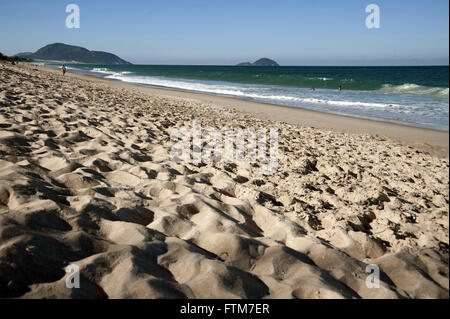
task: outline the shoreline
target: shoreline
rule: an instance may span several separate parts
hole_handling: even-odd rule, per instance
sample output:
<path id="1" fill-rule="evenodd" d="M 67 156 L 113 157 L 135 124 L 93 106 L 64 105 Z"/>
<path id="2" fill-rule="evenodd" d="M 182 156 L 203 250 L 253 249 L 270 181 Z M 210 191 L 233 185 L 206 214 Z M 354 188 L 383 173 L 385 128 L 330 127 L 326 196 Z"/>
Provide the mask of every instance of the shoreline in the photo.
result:
<path id="1" fill-rule="evenodd" d="M 168 86 L 139 83 L 127 82 L 117 79 L 109 78 L 93 75 L 90 73 L 97 73 L 80 69 L 75 69 L 76 71 L 72 71 L 73 74 L 84 75 L 105 80 L 124 83 L 151 88 L 178 92 L 198 94 L 212 96 L 228 98 L 236 100 L 273 106 L 281 107 L 285 107 L 307 111 L 318 112 L 318 113 L 334 115 L 353 119 L 357 119 L 397 125 L 415 128 L 419 128 L 434 131 L 450 132 L 447 129 L 429 127 L 415 123 L 416 125 L 405 122 L 380 118 L 374 118 L 359 116 L 356 114 L 344 114 L 321 111 L 299 106 L 286 105 L 254 100 L 250 98 L 229 95 L 211 92 L 204 92 Z M 49 67 L 53 69 L 58 67 Z"/>
<path id="2" fill-rule="evenodd" d="M 127 82 L 116 79 L 111 79 L 104 77 L 94 75 L 90 75 L 91 71 L 88 71 L 80 69 L 74 69 L 77 71 L 71 73 L 75 74 L 88 76 L 104 80 L 124 83 L 134 85 L 156 89 L 187 93 L 197 94 L 218 97 L 228 98 L 236 100 L 279 107 L 284 107 L 303 110 L 304 111 L 318 112 L 318 113 L 338 116 L 352 119 L 372 121 L 388 124 L 392 124 L 397 125 L 428 130 L 434 131 L 449 132 L 449 129 L 446 129 L 429 127 L 415 123 L 416 125 L 405 122 L 380 118 L 373 118 L 361 116 L 354 114 L 345 114 L 335 113 L 312 109 L 300 106 L 296 106 L 253 100 L 250 98 L 235 96 L 231 96 L 223 94 L 211 92 L 204 92 L 161 85 Z M 51 69 L 58 68 L 49 66 Z"/>
<path id="3" fill-rule="evenodd" d="M 197 92 L 191 92 L 170 88 L 146 86 L 135 83 L 129 83 L 111 79 L 102 78 L 91 75 L 68 72 L 66 76 L 107 84 L 113 87 L 122 87 L 131 88 L 147 94 L 171 98 L 186 98 L 200 102 L 205 103 L 249 113 L 260 119 L 284 122 L 290 124 L 323 129 L 352 134 L 370 134 L 389 138 L 401 144 L 405 144 L 421 150 L 426 151 L 435 156 L 449 158 L 449 131 L 436 130 L 383 121 L 360 118 L 345 115 L 341 115 L 306 109 L 260 102 L 255 102 L 237 98 Z M 47 66 L 31 65 L 36 68 L 59 74 L 59 69 Z"/>

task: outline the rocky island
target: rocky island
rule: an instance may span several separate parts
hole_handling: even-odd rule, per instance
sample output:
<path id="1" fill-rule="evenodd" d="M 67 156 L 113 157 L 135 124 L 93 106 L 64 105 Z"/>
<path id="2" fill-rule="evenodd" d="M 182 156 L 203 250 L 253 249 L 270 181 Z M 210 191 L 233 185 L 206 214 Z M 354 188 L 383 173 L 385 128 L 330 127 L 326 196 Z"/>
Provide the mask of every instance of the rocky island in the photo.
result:
<path id="1" fill-rule="evenodd" d="M 258 60 L 253 63 L 247 62 L 245 62 L 237 64 L 237 66 L 279 66 L 279 64 L 273 60 L 267 58 L 263 58 Z"/>

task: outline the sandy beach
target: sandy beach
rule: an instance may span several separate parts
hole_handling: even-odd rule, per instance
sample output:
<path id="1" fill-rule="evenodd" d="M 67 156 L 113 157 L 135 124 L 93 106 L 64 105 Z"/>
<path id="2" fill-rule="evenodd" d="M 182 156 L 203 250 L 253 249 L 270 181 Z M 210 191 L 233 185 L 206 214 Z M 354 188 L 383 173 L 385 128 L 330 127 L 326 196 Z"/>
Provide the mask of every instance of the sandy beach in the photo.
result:
<path id="1" fill-rule="evenodd" d="M 64 77 L 55 69 L 22 63 L 17 66 L 0 63 L 0 298 L 49 298 L 449 298 L 449 187 L 448 132 L 431 130 L 208 95 L 145 87 L 70 73 Z M 278 128 L 278 169 L 273 175 L 262 175 L 257 163 L 176 163 L 170 158 L 172 128 L 191 126 L 197 118 L 203 126 L 222 129 L 229 127 Z M 80 271 L 80 288 L 68 289 L 66 267 L 76 265 Z M 379 287 L 367 285 L 367 265 L 375 265 L 380 271 Z"/>

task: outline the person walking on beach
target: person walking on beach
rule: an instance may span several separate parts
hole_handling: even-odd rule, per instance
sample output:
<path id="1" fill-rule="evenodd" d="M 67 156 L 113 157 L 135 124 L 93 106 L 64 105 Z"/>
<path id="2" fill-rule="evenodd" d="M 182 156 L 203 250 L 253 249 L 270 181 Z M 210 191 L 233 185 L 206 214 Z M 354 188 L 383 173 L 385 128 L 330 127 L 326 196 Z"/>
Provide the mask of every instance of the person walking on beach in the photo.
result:
<path id="1" fill-rule="evenodd" d="M 64 76 L 66 72 L 66 68 L 64 63 L 62 66 L 62 75 Z"/>

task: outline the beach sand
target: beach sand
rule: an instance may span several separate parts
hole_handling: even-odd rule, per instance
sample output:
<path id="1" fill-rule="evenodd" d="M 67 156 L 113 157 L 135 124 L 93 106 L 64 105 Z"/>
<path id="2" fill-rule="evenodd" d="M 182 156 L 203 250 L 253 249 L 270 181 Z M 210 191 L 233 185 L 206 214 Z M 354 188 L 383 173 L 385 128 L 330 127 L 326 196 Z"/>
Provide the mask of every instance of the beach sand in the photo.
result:
<path id="1" fill-rule="evenodd" d="M 44 298 L 449 298 L 449 233 L 448 229 L 449 189 L 448 133 L 214 96 L 143 87 L 69 73 L 63 78 L 58 70 L 26 64 L 16 66 L 0 64 L 0 297 Z M 271 176 L 262 175 L 257 163 L 177 163 L 171 160 L 171 128 L 191 126 L 194 119 L 201 120 L 202 126 L 223 129 L 227 127 L 279 128 L 278 170 Z M 75 265 L 80 269 L 80 289 L 66 288 L 66 266 Z M 367 265 L 376 265 L 380 271 L 379 288 L 367 284 Z"/>

